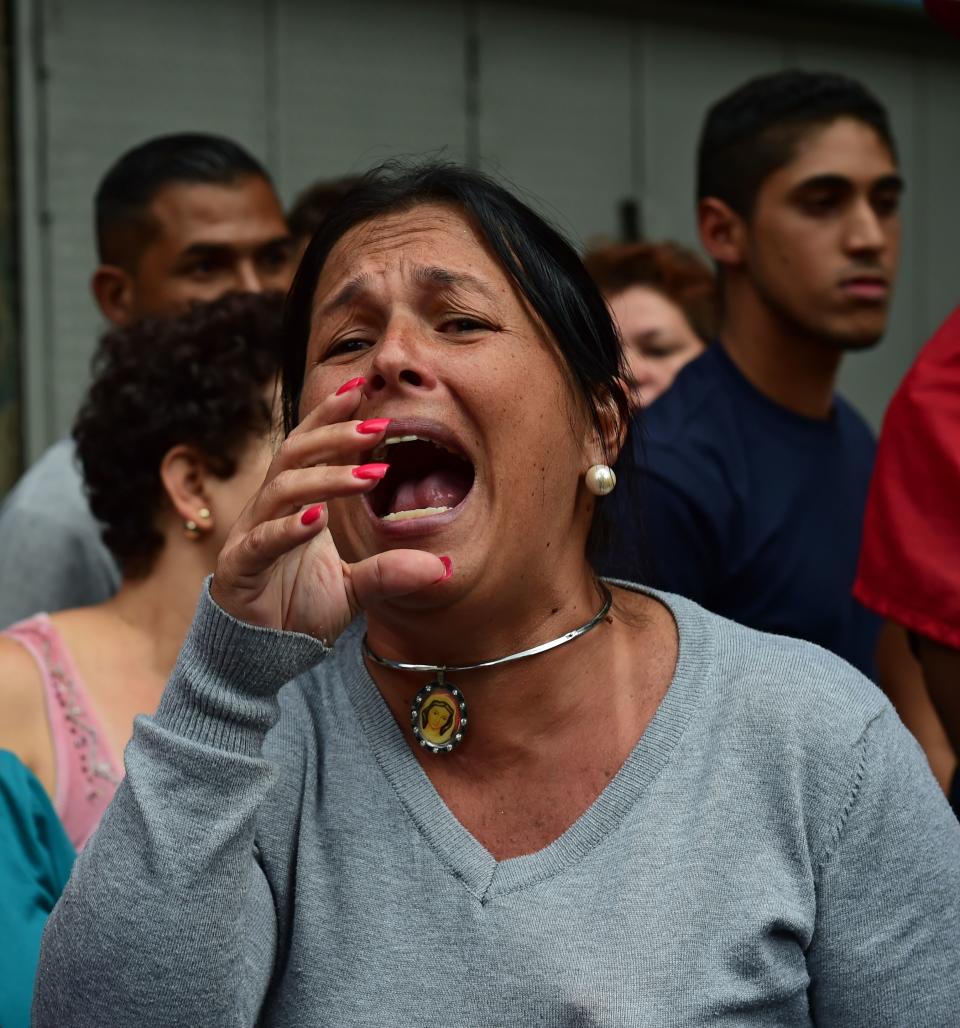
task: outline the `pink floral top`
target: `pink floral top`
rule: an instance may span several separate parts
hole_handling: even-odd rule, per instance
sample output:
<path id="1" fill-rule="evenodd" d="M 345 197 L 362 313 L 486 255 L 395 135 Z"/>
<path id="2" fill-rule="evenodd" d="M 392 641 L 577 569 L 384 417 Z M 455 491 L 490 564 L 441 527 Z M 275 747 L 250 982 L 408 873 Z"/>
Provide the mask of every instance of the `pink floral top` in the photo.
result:
<path id="1" fill-rule="evenodd" d="M 102 725 L 65 643 L 48 616 L 40 613 L 6 628 L 0 634 L 14 639 L 24 646 L 35 660 L 43 678 L 47 713 L 54 750 L 56 774 L 55 809 L 72 843 L 79 851 L 95 830 L 123 775 L 122 764 L 110 751 Z"/>

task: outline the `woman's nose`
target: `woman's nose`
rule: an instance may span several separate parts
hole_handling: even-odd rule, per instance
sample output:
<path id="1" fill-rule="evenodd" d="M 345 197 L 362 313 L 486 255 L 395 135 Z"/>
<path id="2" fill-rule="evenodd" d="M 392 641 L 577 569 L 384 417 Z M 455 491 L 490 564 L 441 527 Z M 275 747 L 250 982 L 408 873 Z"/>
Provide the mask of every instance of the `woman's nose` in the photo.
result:
<path id="1" fill-rule="evenodd" d="M 436 385 L 437 380 L 432 368 L 430 344 L 415 327 L 409 326 L 389 326 L 386 333 L 374 350 L 373 357 L 367 377 L 367 391 L 370 395 L 390 390 L 431 389 Z"/>
<path id="2" fill-rule="evenodd" d="M 651 382 L 654 377 L 653 370 L 649 361 L 640 354 L 632 352 L 628 354 L 628 363 L 629 369 L 634 381 L 635 386 L 646 388 Z"/>

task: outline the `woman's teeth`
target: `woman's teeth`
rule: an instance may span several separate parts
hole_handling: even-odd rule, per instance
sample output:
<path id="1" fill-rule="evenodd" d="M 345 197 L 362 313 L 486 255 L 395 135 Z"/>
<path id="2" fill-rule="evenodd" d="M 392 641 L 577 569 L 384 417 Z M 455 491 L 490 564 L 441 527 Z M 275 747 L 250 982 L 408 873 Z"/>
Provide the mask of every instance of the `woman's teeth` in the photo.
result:
<path id="1" fill-rule="evenodd" d="M 462 502 L 473 484 L 472 466 L 464 457 L 432 439 L 410 432 L 387 437 L 372 454 L 388 463 L 390 471 L 371 493 L 371 508 L 385 522 L 397 522 L 425 518 L 451 511 Z M 396 444 L 404 444 L 395 450 Z"/>
<path id="2" fill-rule="evenodd" d="M 438 506 L 407 510 L 397 511 L 383 516 L 380 520 L 393 522 L 425 517 L 446 512 L 452 508 L 444 506 Z"/>
<path id="3" fill-rule="evenodd" d="M 373 450 L 373 455 L 376 459 L 380 459 L 386 456 L 387 448 L 390 446 L 401 443 L 422 442 L 429 443 L 441 450 L 454 454 L 459 457 L 462 455 L 434 439 L 423 437 L 413 434 L 387 437 Z"/>

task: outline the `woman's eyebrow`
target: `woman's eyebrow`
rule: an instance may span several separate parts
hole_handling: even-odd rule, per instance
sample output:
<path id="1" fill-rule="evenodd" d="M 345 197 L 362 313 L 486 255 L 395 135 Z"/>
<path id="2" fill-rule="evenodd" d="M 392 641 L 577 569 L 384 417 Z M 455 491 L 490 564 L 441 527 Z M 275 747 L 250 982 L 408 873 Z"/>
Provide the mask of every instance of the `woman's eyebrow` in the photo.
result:
<path id="1" fill-rule="evenodd" d="M 482 279 L 465 272 L 455 272 L 444 268 L 433 266 L 417 266 L 413 272 L 414 280 L 425 286 L 440 289 L 473 288 L 491 300 L 496 298 L 494 293 L 491 289 Z"/>
<path id="2" fill-rule="evenodd" d="M 481 279 L 466 272 L 456 272 L 436 266 L 417 266 L 413 271 L 414 281 L 435 290 L 463 288 L 472 288 L 492 300 L 496 299 L 496 293 Z M 348 305 L 370 286 L 371 276 L 367 273 L 361 273 L 344 285 L 319 311 L 320 316 L 326 316 L 338 309 Z"/>
<path id="3" fill-rule="evenodd" d="M 324 316 L 348 304 L 367 288 L 370 283 L 370 276 L 366 273 L 361 273 L 344 285 L 331 300 L 322 307 L 319 313 Z"/>

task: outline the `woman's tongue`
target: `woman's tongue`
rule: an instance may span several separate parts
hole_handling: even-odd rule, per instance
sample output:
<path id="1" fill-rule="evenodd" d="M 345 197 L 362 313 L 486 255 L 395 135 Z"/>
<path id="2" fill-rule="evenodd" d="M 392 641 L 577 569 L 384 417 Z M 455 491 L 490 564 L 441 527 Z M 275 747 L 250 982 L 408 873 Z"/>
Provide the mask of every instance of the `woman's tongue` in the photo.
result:
<path id="1" fill-rule="evenodd" d="M 416 478 L 404 480 L 397 489 L 390 504 L 388 513 L 392 513 L 430 508 L 452 508 L 462 501 L 467 491 L 462 476 L 449 469 L 442 469 L 430 473 L 421 479 Z"/>

